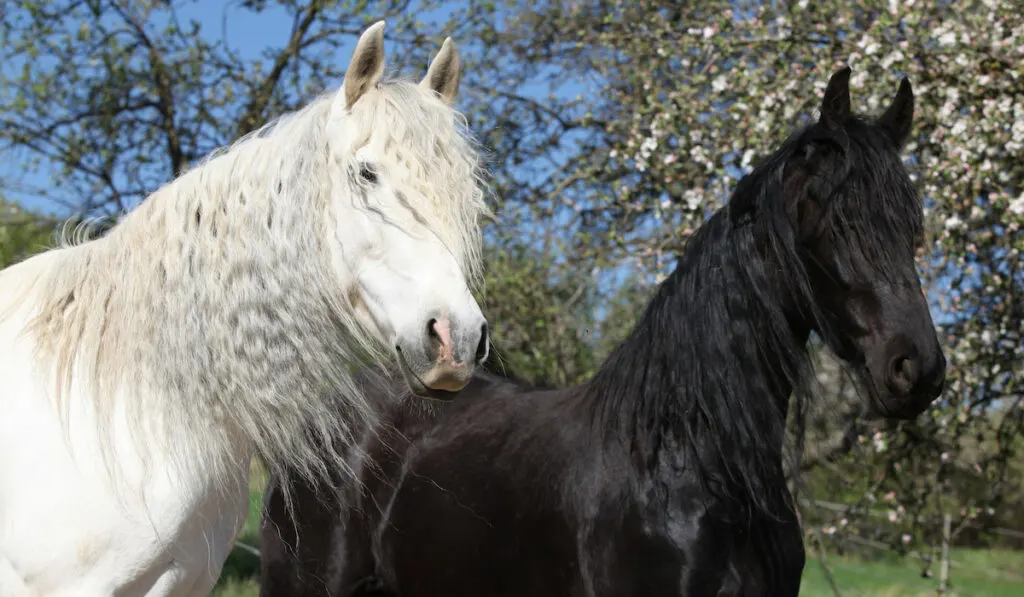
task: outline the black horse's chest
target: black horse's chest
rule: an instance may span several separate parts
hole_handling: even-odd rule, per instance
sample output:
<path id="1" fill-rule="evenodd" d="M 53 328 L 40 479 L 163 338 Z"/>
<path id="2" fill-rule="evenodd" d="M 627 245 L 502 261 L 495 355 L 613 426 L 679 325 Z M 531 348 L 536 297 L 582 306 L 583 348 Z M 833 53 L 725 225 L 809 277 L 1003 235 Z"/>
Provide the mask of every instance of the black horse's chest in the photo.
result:
<path id="1" fill-rule="evenodd" d="M 680 550 L 692 555 L 697 565 L 684 567 L 684 589 L 683 596 L 747 597 L 798 597 L 805 556 L 800 529 L 795 519 L 782 521 L 760 517 L 743 523 L 710 524 L 708 530 Z M 715 578 L 708 577 L 705 572 L 714 570 Z"/>
<path id="2" fill-rule="evenodd" d="M 723 597 L 750 597 L 770 595 L 784 597 L 797 597 L 805 561 L 805 554 L 799 524 L 794 519 L 785 521 L 771 520 L 758 520 L 747 526 L 735 528 L 736 541 L 729 558 L 729 573 L 718 596 Z"/>
<path id="3" fill-rule="evenodd" d="M 602 525 L 604 515 L 595 518 L 582 561 L 589 563 L 582 575 L 593 579 L 594 595 L 642 595 L 673 597 L 797 597 L 805 558 L 799 526 L 796 519 L 780 520 L 756 517 L 741 524 L 727 520 L 707 504 L 683 503 L 668 499 L 608 504 L 608 510 L 618 508 L 615 525 Z"/>

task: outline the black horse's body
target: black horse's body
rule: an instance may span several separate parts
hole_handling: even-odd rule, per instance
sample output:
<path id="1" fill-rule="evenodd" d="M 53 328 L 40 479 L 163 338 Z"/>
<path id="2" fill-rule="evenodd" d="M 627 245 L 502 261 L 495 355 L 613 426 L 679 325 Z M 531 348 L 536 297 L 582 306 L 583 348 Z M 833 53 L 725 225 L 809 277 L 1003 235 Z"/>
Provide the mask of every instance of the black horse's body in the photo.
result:
<path id="1" fill-rule="evenodd" d="M 407 398 L 386 411 L 380 433 L 365 440 L 369 458 L 360 464 L 364 487 L 339 486 L 339 500 L 321 500 L 299 485 L 294 518 L 283 506 L 279 487 L 269 491 L 263 534 L 263 596 L 392 594 L 406 597 L 741 596 L 797 597 L 804 560 L 801 531 L 783 471 L 783 439 L 791 395 L 801 408 L 810 369 L 806 344 L 812 329 L 863 376 L 874 408 L 887 417 L 912 418 L 933 400 L 941 388 L 945 365 L 913 266 L 913 250 L 921 229 L 921 207 L 896 153 L 909 128 L 912 95 L 906 82 L 886 115 L 874 124 L 850 115 L 846 70 L 831 80 L 819 122 L 800 133 L 740 183 L 730 202 L 700 228 L 634 329 L 587 384 L 560 390 L 535 389 L 482 373 L 451 402 L 428 409 Z"/>
<path id="2" fill-rule="evenodd" d="M 763 482 L 773 484 L 779 516 L 749 515 L 727 501 L 710 497 L 688 467 L 682 438 L 666 436 L 648 464 L 637 467 L 638 453 L 623 441 L 565 415 L 585 401 L 586 386 L 567 390 L 528 392 L 503 401 L 490 392 L 472 391 L 431 424 L 409 426 L 416 439 L 400 464 L 394 462 L 387 481 L 371 480 L 379 510 L 366 499 L 351 511 L 346 540 L 351 553 L 378 554 L 373 558 L 348 557 L 353 566 L 344 569 L 337 594 L 345 594 L 363 578 L 374 577 L 395 594 L 408 596 L 451 595 L 539 596 L 635 595 L 639 596 L 718 595 L 796 595 L 804 562 L 800 528 L 786 497 L 783 474 Z M 396 480 L 401 491 L 391 491 Z M 528 483 L 520 474 L 529 471 Z"/>

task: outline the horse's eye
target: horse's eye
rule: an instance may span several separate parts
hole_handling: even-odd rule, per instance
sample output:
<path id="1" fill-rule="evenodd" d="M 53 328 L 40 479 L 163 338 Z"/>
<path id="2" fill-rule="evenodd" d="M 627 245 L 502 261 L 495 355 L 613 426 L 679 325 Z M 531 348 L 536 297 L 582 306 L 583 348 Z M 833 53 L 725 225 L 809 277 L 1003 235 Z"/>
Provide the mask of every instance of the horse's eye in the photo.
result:
<path id="1" fill-rule="evenodd" d="M 362 181 L 369 184 L 376 184 L 378 181 L 378 177 L 376 169 L 371 164 L 363 163 L 359 167 L 359 175 Z"/>

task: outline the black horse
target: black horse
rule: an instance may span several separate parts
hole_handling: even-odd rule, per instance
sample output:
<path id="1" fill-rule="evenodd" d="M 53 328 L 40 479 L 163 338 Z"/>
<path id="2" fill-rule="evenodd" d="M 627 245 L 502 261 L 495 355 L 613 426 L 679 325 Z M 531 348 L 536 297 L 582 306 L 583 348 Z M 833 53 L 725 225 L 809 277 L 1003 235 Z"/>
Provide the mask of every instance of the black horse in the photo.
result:
<path id="1" fill-rule="evenodd" d="M 891 105 L 876 121 L 850 114 L 849 69 L 842 69 L 829 80 L 818 121 L 799 131 L 739 183 L 729 202 L 701 227 L 633 330 L 588 383 L 567 389 L 541 391 L 481 373 L 454 401 L 429 411 L 408 401 L 387 413 L 384 431 L 365 445 L 371 457 L 362 465 L 364 487 L 338 489 L 340 502 L 300 496 L 293 518 L 283 507 L 277 487 L 270 490 L 263 532 L 263 596 L 389 594 L 406 597 L 685 596 L 797 596 L 805 559 L 800 527 L 782 467 L 785 421 L 792 397 L 799 408 L 813 384 L 807 342 L 813 330 L 862 378 L 871 406 L 884 417 L 903 419 L 917 417 L 942 391 L 946 365 L 915 269 L 914 252 L 923 235 L 921 201 L 898 155 L 911 129 L 914 102 L 910 82 L 903 80 Z"/>

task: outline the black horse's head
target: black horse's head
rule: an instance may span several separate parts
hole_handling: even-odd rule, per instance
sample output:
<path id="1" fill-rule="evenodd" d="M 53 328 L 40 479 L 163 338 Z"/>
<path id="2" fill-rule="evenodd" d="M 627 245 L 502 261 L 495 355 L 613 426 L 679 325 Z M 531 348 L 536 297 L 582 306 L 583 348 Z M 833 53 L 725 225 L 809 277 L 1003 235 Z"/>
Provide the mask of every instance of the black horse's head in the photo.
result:
<path id="1" fill-rule="evenodd" d="M 923 239 L 923 213 L 921 200 L 898 154 L 910 134 L 914 108 L 913 93 L 908 79 L 903 79 L 892 103 L 879 118 L 870 120 L 851 113 L 849 88 L 850 68 L 844 68 L 832 76 L 825 92 L 819 120 L 794 137 L 787 146 L 781 181 L 786 215 L 794 232 L 798 253 L 805 269 L 814 312 L 811 325 L 841 358 L 862 372 L 874 407 L 881 415 L 892 418 L 914 418 L 939 396 L 944 384 L 946 364 L 915 266 L 915 253 Z"/>

